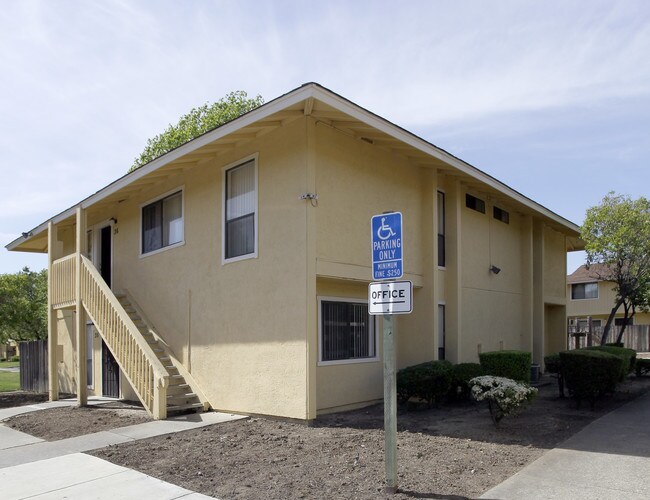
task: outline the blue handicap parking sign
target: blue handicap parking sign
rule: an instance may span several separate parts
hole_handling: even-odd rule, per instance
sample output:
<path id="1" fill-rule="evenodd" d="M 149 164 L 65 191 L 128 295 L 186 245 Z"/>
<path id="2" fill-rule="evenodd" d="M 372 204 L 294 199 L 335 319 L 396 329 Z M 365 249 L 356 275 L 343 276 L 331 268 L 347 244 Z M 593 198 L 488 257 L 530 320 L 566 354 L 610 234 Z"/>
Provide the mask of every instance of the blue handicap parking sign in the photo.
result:
<path id="1" fill-rule="evenodd" d="M 392 212 L 373 216 L 371 221 L 372 241 L 373 280 L 381 280 L 396 279 L 402 277 L 403 273 L 403 261 L 402 256 L 403 252 L 402 235 L 402 214 L 399 212 Z"/>

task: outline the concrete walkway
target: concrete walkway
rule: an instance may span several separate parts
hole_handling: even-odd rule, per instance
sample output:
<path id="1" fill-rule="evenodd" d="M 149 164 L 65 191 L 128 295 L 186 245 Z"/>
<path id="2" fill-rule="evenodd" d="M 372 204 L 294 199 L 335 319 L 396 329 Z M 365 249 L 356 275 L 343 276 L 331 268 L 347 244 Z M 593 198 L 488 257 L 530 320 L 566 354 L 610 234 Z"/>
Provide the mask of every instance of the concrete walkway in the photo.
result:
<path id="1" fill-rule="evenodd" d="M 509 500 L 530 499 L 614 500 L 623 499 L 630 500 L 650 498 L 650 392 L 600 418 L 505 481 L 485 493 L 481 498 Z"/>
<path id="2" fill-rule="evenodd" d="M 153 421 L 56 441 L 47 442 L 0 424 L 0 497 L 4 500 L 30 498 L 49 499 L 62 498 L 73 499 L 102 498 L 121 499 L 131 498 L 141 500 L 145 498 L 168 499 L 189 499 L 210 498 L 103 460 L 81 453 L 111 445 L 159 436 L 245 418 L 238 415 L 210 412 L 198 414 L 182 415 L 162 421 Z M 28 412 L 77 404 L 73 399 L 5 409 L 0 409 L 0 420 Z M 104 404 L 108 400 L 94 397 L 88 404 Z"/>

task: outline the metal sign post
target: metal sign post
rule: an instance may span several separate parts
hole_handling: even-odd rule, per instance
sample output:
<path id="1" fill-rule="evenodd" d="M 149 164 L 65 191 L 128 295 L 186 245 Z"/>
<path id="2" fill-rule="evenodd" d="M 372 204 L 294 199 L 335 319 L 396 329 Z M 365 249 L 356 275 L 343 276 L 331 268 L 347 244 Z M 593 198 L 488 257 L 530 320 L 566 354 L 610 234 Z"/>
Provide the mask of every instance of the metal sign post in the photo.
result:
<path id="1" fill-rule="evenodd" d="M 392 494 L 397 493 L 397 416 L 396 377 L 396 356 L 393 314 L 409 314 L 412 310 L 412 283 L 408 281 L 392 281 L 388 282 L 369 283 L 369 315 L 383 315 L 384 426 L 385 436 L 385 469 L 386 483 L 385 492 Z M 373 280 L 393 280 L 403 276 L 402 213 L 392 212 L 371 217 L 371 238 L 373 262 Z"/>

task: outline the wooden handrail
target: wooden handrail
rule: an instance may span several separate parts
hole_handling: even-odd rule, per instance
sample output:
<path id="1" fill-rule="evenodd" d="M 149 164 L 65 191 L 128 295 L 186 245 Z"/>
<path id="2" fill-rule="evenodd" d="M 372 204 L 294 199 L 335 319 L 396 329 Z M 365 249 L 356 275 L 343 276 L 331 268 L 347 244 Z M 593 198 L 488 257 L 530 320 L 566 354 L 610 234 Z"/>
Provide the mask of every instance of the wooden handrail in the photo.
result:
<path id="1" fill-rule="evenodd" d="M 122 371 L 135 390 L 144 406 L 154 419 L 166 419 L 166 394 L 169 383 L 169 375 L 164 367 L 131 319 L 92 263 L 85 256 L 81 255 L 81 295 L 83 305 L 92 321 L 115 358 Z"/>

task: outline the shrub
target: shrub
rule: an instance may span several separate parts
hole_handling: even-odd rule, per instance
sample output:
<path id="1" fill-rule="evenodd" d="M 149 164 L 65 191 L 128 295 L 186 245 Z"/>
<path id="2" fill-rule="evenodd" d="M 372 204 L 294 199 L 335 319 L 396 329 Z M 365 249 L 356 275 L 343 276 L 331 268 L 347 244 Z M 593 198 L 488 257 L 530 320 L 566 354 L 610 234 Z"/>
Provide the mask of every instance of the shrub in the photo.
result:
<path id="1" fill-rule="evenodd" d="M 640 377 L 646 374 L 650 373 L 650 359 L 647 359 L 641 358 L 636 360 L 636 364 L 635 368 L 636 372 L 636 376 Z"/>
<path id="2" fill-rule="evenodd" d="M 483 375 L 483 369 L 481 365 L 477 363 L 460 363 L 452 367 L 452 381 L 449 394 L 452 398 L 470 399 L 470 392 L 469 381 L 474 378 Z"/>
<path id="3" fill-rule="evenodd" d="M 397 393 L 398 399 L 402 402 L 407 402 L 412 396 L 426 401 L 430 406 L 434 401 L 439 402 L 449 391 L 452 379 L 452 364 L 448 361 L 441 360 L 423 363 L 399 370 L 397 374 Z"/>
<path id="4" fill-rule="evenodd" d="M 522 351 L 495 351 L 483 353 L 479 355 L 481 365 L 486 374 L 495 376 L 509 378 L 518 381 L 530 383 L 531 353 Z"/>
<path id="5" fill-rule="evenodd" d="M 12 356 L 10 359 L 11 362 L 16 362 L 20 361 L 20 357 L 18 356 Z"/>
<path id="6" fill-rule="evenodd" d="M 622 367 L 624 363 L 622 357 L 600 350 L 585 349 L 561 352 L 560 356 L 562 373 L 567 387 L 571 396 L 575 398 L 579 407 L 582 400 L 588 400 L 593 408 L 597 397 L 614 392 L 620 377 Z"/>
<path id="7" fill-rule="evenodd" d="M 559 353 L 555 353 L 544 357 L 544 361 L 547 372 L 553 375 L 557 378 L 558 382 L 558 389 L 560 397 L 565 397 L 564 390 L 564 380 L 562 374 L 560 357 Z"/>
<path id="8" fill-rule="evenodd" d="M 533 400 L 538 391 L 536 389 L 508 378 L 491 376 L 480 376 L 470 380 L 471 393 L 473 398 L 478 401 L 482 401 L 487 400 L 490 414 L 495 425 L 505 416 L 516 415 L 522 408 Z"/>
<path id="9" fill-rule="evenodd" d="M 635 368 L 636 358 L 636 350 L 609 345 L 603 346 L 595 346 L 584 348 L 585 349 L 606 352 L 621 357 L 623 360 L 623 365 L 621 369 L 620 381 L 624 380 L 628 373 L 633 372 Z"/>

